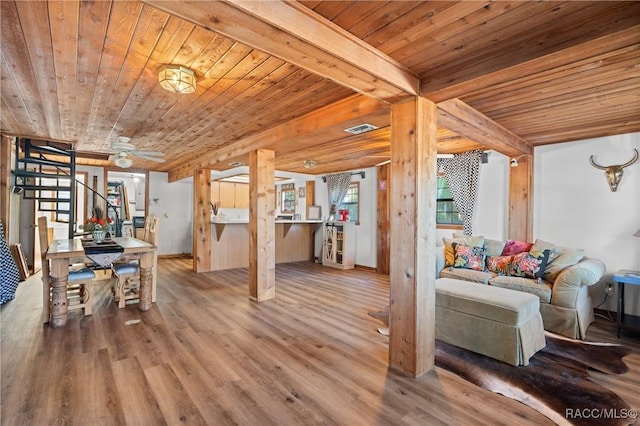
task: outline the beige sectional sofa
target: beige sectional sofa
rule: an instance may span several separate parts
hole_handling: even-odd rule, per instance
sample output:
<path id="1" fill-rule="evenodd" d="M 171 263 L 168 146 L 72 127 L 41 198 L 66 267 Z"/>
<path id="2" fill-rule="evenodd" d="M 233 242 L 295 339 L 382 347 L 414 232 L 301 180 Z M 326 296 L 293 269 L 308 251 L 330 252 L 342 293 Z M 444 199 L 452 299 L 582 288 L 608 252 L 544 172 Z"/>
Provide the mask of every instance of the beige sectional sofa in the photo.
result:
<path id="1" fill-rule="evenodd" d="M 586 257 L 582 250 L 563 247 L 537 239 L 530 250 L 538 253 L 548 249 L 549 255 L 545 266 L 540 272 L 540 278 L 531 278 L 492 272 L 488 270 L 473 270 L 460 265 L 451 265 L 450 258 L 446 267 L 445 262 L 445 251 L 448 246 L 450 257 L 452 243 L 471 246 L 483 246 L 486 257 L 500 256 L 504 247 L 507 242 L 476 237 L 459 236 L 456 238 L 444 239 L 444 244 L 437 252 L 436 270 L 440 278 L 451 278 L 520 291 L 536 295 L 540 300 L 540 308 L 545 330 L 576 339 L 584 339 L 587 328 L 594 318 L 592 301 L 588 293 L 588 287 L 598 282 L 606 270 L 605 265 L 599 260 Z"/>

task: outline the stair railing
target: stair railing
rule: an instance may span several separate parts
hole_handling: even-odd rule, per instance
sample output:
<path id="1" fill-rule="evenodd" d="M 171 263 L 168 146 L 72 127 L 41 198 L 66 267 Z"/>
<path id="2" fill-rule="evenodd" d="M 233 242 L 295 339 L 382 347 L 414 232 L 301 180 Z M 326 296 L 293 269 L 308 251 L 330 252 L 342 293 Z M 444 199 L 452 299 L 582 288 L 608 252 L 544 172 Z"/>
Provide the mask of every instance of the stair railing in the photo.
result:
<path id="1" fill-rule="evenodd" d="M 115 214 L 116 219 L 115 222 L 115 236 L 118 237 L 122 236 L 122 222 L 118 214 L 116 207 L 110 204 L 108 200 L 101 194 L 82 182 L 78 181 L 74 177 L 73 180 L 83 186 L 94 194 L 100 198 L 105 201 L 107 208 L 107 217 L 108 215 L 108 209 L 111 208 Z M 58 170 L 63 173 L 70 176 L 68 173 L 63 170 Z"/>
<path id="2" fill-rule="evenodd" d="M 72 155 L 72 161 L 70 165 L 73 174 L 68 173 L 55 164 L 56 171 L 68 176 L 69 176 L 71 181 L 69 202 L 70 206 L 70 218 L 75 218 L 75 185 L 79 183 L 95 195 L 104 200 L 107 207 L 107 217 L 108 215 L 108 209 L 111 208 L 115 214 L 115 236 L 118 237 L 122 236 L 122 222 L 115 206 L 111 205 L 107 199 L 101 194 L 82 182 L 75 179 L 75 155 Z M 19 170 L 23 170 L 18 167 L 19 161 L 19 155 L 16 154 L 14 174 L 16 178 L 15 185 L 19 187 L 17 180 L 19 176 Z M 70 229 L 69 234 L 69 238 L 76 236 L 75 229 L 76 225 L 75 220 L 70 220 L 69 223 Z M 38 153 L 40 159 L 46 160 L 46 157 L 41 154 L 43 153 Z M 17 146 L 20 140 L 16 137 L 16 144 Z M 22 181 L 24 186 L 24 177 Z"/>

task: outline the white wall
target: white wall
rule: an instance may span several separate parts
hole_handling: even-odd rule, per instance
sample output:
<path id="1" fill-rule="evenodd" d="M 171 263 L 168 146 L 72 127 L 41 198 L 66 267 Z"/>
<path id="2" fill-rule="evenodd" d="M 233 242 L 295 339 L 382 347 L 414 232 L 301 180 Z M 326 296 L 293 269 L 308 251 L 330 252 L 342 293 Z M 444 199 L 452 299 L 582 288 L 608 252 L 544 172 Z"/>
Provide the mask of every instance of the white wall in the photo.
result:
<path id="1" fill-rule="evenodd" d="M 149 214 L 154 214 L 160 218 L 160 226 L 158 250 L 158 255 L 171 254 L 192 253 L 193 245 L 192 219 L 193 215 L 193 179 L 185 179 L 180 181 L 168 183 L 168 173 L 154 172 L 149 172 Z"/>
<path id="2" fill-rule="evenodd" d="M 601 303 L 604 297 L 605 284 L 611 281 L 612 275 L 620 269 L 640 270 L 640 239 L 631 235 L 640 228 L 640 161 L 624 169 L 624 175 L 616 192 L 611 192 L 603 172 L 589 165 L 589 156 L 593 154 L 597 162 L 602 165 L 621 164 L 632 158 L 633 148 L 640 149 L 640 133 L 629 134 L 539 147 L 535 149 L 534 176 L 534 212 L 533 231 L 535 237 L 569 247 L 583 248 L 588 256 L 602 260 L 607 268 L 606 274 L 599 284 L 591 287 L 590 292 L 595 306 Z M 625 292 L 625 312 L 640 316 L 640 286 L 627 286 Z M 600 308 L 616 309 L 614 297 Z"/>

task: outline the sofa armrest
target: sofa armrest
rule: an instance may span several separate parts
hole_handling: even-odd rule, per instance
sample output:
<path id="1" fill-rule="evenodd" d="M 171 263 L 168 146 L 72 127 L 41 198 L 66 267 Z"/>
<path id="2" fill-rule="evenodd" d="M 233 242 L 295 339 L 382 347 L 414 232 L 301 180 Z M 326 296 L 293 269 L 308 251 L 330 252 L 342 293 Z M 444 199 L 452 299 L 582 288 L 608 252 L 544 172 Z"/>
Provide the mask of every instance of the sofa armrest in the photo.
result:
<path id="1" fill-rule="evenodd" d="M 567 268 L 560 273 L 553 285 L 551 304 L 568 308 L 575 309 L 578 297 L 578 293 L 581 287 L 589 286 L 597 283 L 605 273 L 606 269 L 604 263 L 597 259 L 589 258 L 583 258 L 580 262 Z"/>

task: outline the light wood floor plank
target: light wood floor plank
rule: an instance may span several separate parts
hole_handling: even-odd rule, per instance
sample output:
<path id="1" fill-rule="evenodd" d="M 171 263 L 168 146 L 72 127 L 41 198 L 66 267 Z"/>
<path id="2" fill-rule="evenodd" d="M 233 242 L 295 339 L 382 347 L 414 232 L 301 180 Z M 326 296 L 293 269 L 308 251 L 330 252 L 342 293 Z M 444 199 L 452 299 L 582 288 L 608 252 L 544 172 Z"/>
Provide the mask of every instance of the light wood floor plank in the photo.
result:
<path id="1" fill-rule="evenodd" d="M 307 262 L 276 265 L 276 298 L 259 304 L 249 299 L 247 269 L 194 274 L 189 259 L 161 259 L 159 263 L 157 301 L 149 312 L 140 312 L 134 304 L 118 310 L 108 286 L 109 275 L 100 272 L 92 287 L 94 314 L 85 318 L 80 311 L 71 312 L 66 327 L 54 329 L 40 323 L 41 304 L 39 275 L 33 276 L 19 286 L 16 299 L 1 308 L 1 425 L 83 424 L 116 425 L 206 424 L 213 425 L 460 425 L 494 424 L 545 425 L 553 422 L 523 404 L 479 388 L 438 367 L 417 380 L 388 369 L 388 339 L 375 331 L 383 324 L 367 313 L 384 309 L 389 303 L 389 278 L 366 269 L 338 270 Z M 617 393 L 637 410 L 640 406 L 637 396 L 640 373 L 640 338 L 626 333 L 621 340 L 615 339 L 615 324 L 600 318 L 588 329 L 587 340 L 625 343 L 634 350 L 625 360 L 631 371 L 619 376 L 590 372 L 594 380 Z"/>

